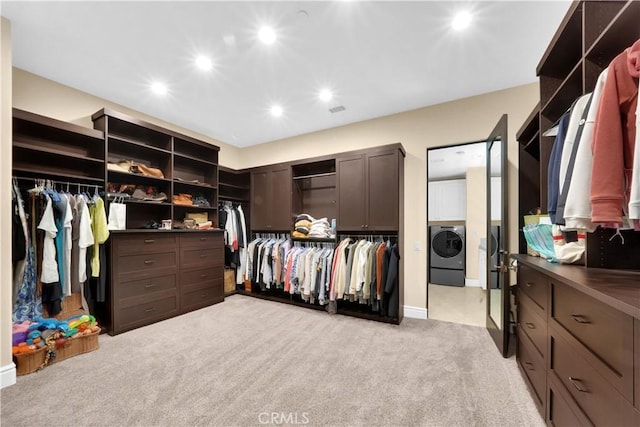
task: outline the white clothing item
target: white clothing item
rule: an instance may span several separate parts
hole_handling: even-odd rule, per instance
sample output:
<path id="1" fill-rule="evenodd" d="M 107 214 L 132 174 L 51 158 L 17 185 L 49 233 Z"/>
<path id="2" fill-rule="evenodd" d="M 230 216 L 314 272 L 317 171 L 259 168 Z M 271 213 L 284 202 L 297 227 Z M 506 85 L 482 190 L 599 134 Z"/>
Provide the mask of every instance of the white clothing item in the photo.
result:
<path id="1" fill-rule="evenodd" d="M 58 265 L 56 259 L 56 250 L 54 240 L 58 232 L 55 223 L 51 198 L 47 195 L 47 202 L 44 213 L 37 228 L 46 232 L 45 233 L 43 248 L 43 254 L 41 279 L 42 283 L 53 283 L 59 281 Z"/>
<path id="2" fill-rule="evenodd" d="M 590 185 L 592 168 L 592 159 L 593 157 L 591 148 L 593 140 L 596 117 L 600 100 L 606 79 L 607 68 L 600 75 L 595 86 L 591 102 L 577 150 L 573 172 L 568 190 L 564 209 L 565 229 L 585 229 L 590 232 L 594 231 L 596 227 L 591 221 Z"/>
<path id="3" fill-rule="evenodd" d="M 587 94 L 580 97 L 574 104 L 572 108 L 569 122 L 564 142 L 561 159 L 559 174 L 559 184 L 558 195 L 562 194 L 565 179 L 574 143 L 577 143 L 576 138 L 577 134 L 584 111 L 591 94 Z"/>
<path id="4" fill-rule="evenodd" d="M 636 112 L 636 132 L 635 136 L 636 138 L 635 143 L 633 163 L 632 179 L 630 191 L 629 212 L 629 218 L 633 220 L 640 220 L 640 102 L 638 102 Z M 639 85 L 639 93 L 640 91 L 640 83 Z"/>
<path id="5" fill-rule="evenodd" d="M 79 239 L 78 243 L 79 249 L 78 254 L 79 258 L 78 263 L 79 281 L 82 285 L 87 279 L 87 267 L 86 263 L 87 259 L 87 248 L 88 248 L 94 245 L 94 239 L 91 227 L 91 220 L 88 207 L 83 196 L 79 195 L 76 200 L 78 208 L 78 214 L 80 215 L 79 234 Z"/>
<path id="6" fill-rule="evenodd" d="M 69 199 L 72 195 L 62 194 L 59 197 L 63 197 L 66 202 L 66 211 L 63 223 L 63 253 L 64 269 L 65 273 L 64 278 L 64 282 L 62 285 L 63 295 L 68 296 L 72 294 L 71 285 L 71 260 L 72 238 L 72 225 L 73 215 Z"/>
<path id="7" fill-rule="evenodd" d="M 242 234 L 244 245 L 245 247 L 240 249 L 240 265 L 236 272 L 236 284 L 242 284 L 247 272 L 248 257 L 248 253 L 247 248 L 249 244 L 247 240 L 246 225 L 245 216 L 241 206 L 238 205 L 237 209 L 240 220 L 241 228 L 240 233 Z"/>

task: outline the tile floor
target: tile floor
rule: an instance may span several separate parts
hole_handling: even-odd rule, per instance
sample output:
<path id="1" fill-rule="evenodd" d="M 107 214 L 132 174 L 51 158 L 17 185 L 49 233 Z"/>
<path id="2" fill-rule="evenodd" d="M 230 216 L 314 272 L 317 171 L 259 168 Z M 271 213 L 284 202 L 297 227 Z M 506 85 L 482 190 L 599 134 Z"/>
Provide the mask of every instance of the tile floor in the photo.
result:
<path id="1" fill-rule="evenodd" d="M 458 287 L 441 285 L 429 284 L 428 289 L 428 318 L 433 319 L 468 325 L 485 327 L 486 319 L 486 291 L 479 287 Z"/>

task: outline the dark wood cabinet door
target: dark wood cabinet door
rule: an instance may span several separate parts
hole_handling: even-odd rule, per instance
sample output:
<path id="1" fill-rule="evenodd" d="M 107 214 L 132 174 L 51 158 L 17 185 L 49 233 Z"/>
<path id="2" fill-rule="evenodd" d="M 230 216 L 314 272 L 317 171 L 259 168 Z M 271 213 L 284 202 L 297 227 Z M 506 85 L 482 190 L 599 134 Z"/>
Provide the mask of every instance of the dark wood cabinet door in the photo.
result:
<path id="1" fill-rule="evenodd" d="M 399 201 L 399 176 L 398 151 L 395 150 L 390 152 L 367 155 L 367 185 L 368 191 L 367 206 L 368 220 L 365 227 L 367 230 L 378 231 L 394 231 L 399 229 L 398 207 Z"/>
<path id="2" fill-rule="evenodd" d="M 292 180 L 290 166 L 273 168 L 270 172 L 271 176 L 271 182 L 270 215 L 269 229 L 276 231 L 290 231 L 292 228 L 292 218 L 291 216 L 292 202 L 291 194 L 292 190 Z"/>
<path id="3" fill-rule="evenodd" d="M 337 168 L 338 208 L 337 229 L 352 231 L 366 230 L 366 194 L 365 171 L 366 164 L 364 155 L 359 156 L 337 159 L 336 164 Z"/>
<path id="4" fill-rule="evenodd" d="M 251 228 L 254 230 L 267 230 L 269 225 L 270 217 L 271 182 L 271 174 L 265 170 L 260 171 L 251 172 Z"/>

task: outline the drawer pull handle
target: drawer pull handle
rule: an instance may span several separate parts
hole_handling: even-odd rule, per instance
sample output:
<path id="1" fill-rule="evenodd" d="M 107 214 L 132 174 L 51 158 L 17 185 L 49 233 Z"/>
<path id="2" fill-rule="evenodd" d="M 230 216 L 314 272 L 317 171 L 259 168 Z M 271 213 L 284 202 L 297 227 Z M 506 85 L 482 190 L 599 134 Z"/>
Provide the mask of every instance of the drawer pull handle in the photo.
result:
<path id="1" fill-rule="evenodd" d="M 208 238 L 202 237 L 200 237 L 200 241 L 206 241 L 207 239 Z"/>
<path id="2" fill-rule="evenodd" d="M 568 378 L 569 380 L 578 391 L 581 392 L 587 393 L 588 391 L 587 389 L 583 387 L 582 382 L 580 379 L 574 378 L 570 376 Z"/>
<path id="3" fill-rule="evenodd" d="M 527 282 L 525 283 L 526 287 L 530 288 L 534 286 L 536 284 L 529 282 Z"/>
<path id="4" fill-rule="evenodd" d="M 150 244 L 155 242 L 155 240 L 153 239 L 145 239 L 144 242 L 146 244 Z"/>
<path id="5" fill-rule="evenodd" d="M 152 307 L 150 308 L 148 308 L 144 311 L 146 312 L 150 312 L 154 310 L 154 308 Z"/>
<path id="6" fill-rule="evenodd" d="M 200 277 L 202 278 L 206 278 L 207 276 L 207 274 L 201 274 Z"/>
<path id="7" fill-rule="evenodd" d="M 198 257 L 202 258 L 206 258 L 207 256 L 207 254 L 200 254 L 200 256 Z"/>
<path id="8" fill-rule="evenodd" d="M 148 265 L 153 264 L 157 261 L 154 260 L 146 260 L 145 259 L 144 264 Z"/>
<path id="9" fill-rule="evenodd" d="M 206 294 L 201 294 L 200 296 L 201 298 L 205 298 L 206 296 Z"/>
<path id="10" fill-rule="evenodd" d="M 158 286 L 155 284 L 148 284 L 144 286 L 146 287 L 144 288 L 150 288 Z"/>
<path id="11" fill-rule="evenodd" d="M 532 363 L 530 362 L 525 362 L 526 368 L 526 369 L 531 371 L 535 371 L 535 369 Z"/>
<path id="12" fill-rule="evenodd" d="M 533 323 L 527 322 L 524 324 L 530 329 L 535 329 L 535 325 Z"/>
<path id="13" fill-rule="evenodd" d="M 573 319 L 573 320 L 579 323 L 585 324 L 589 324 L 590 322 L 588 319 L 581 315 L 576 314 L 572 314 L 570 315 Z"/>

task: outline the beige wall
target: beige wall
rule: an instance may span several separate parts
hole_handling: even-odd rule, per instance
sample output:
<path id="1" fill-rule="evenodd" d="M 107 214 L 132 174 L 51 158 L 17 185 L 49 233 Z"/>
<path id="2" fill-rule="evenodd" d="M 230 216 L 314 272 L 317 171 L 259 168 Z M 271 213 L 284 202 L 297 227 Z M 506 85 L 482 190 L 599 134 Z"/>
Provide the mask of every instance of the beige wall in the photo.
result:
<path id="1" fill-rule="evenodd" d="M 481 237 L 485 237 L 486 231 L 486 167 L 467 168 L 466 179 L 467 190 L 466 195 L 467 199 L 466 212 L 466 275 L 466 279 L 479 280 L 478 249 Z"/>
<path id="2" fill-rule="evenodd" d="M 426 232 L 426 148 L 485 140 L 503 113 L 508 113 L 509 140 L 508 151 L 509 162 L 510 234 L 510 246 L 517 253 L 517 190 L 518 149 L 515 134 L 539 99 L 537 83 L 527 85 L 468 98 L 296 137 L 245 148 L 242 152 L 245 166 L 255 166 L 399 142 L 405 147 L 407 154 L 405 165 L 405 238 L 403 254 L 405 269 L 405 305 L 424 309 L 426 302 L 427 245 Z M 422 250 L 414 251 L 416 241 Z"/>
<path id="3" fill-rule="evenodd" d="M 20 69 L 13 68 L 13 106 L 16 108 L 92 128 L 91 115 L 103 108 L 107 107 L 139 118 L 162 127 L 217 145 L 221 148 L 219 158 L 220 164 L 237 169 L 240 165 L 239 152 L 238 148 L 198 133 L 161 120 L 109 101 L 44 78 Z"/>
<path id="4" fill-rule="evenodd" d="M 0 287 L 0 338 L 0 388 L 13 384 L 15 380 L 15 368 L 12 361 L 11 345 L 12 317 L 12 283 L 11 244 L 12 239 L 11 230 L 11 180 L 12 156 L 8 155 L 12 149 L 12 115 L 11 111 L 12 99 L 12 72 L 11 29 L 10 22 L 4 18 L 1 18 L 0 29 L 1 36 L 0 57 L 0 91 L 1 95 L 0 120 L 0 152 L 4 153 L 0 157 L 0 235 Z"/>
<path id="5" fill-rule="evenodd" d="M 300 136 L 240 149 L 215 141 L 221 147 L 220 164 L 235 168 L 244 168 L 399 142 L 405 147 L 407 154 L 405 162 L 405 240 L 403 254 L 405 269 L 405 305 L 425 309 L 426 301 L 427 242 L 426 236 L 426 148 L 486 139 L 502 114 L 509 113 L 509 168 L 511 209 L 511 247 L 517 249 L 517 173 L 518 152 L 515 133 L 538 101 L 538 83 L 528 85 L 477 96 Z M 90 126 L 89 115 L 105 106 L 134 114 L 159 125 L 204 139 L 204 137 L 71 88 L 14 68 L 14 107 Z M 417 241 L 421 251 L 415 251 L 414 246 Z"/>

